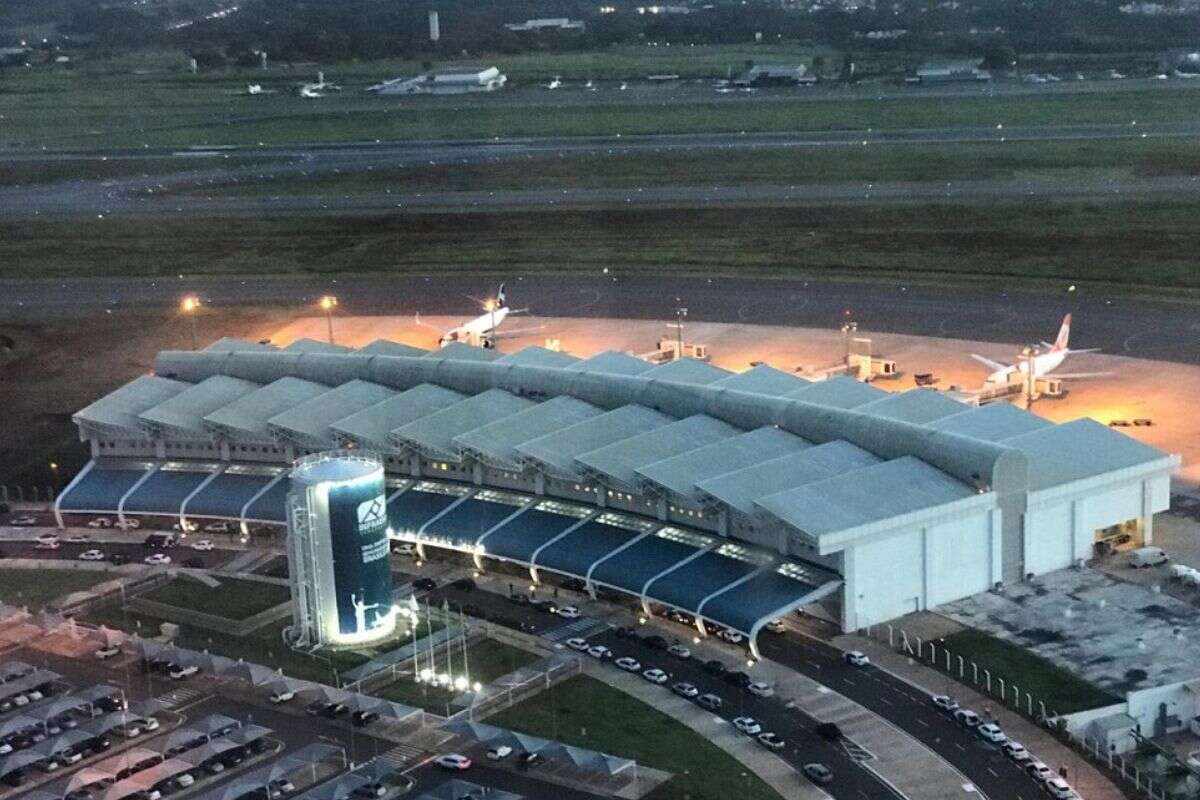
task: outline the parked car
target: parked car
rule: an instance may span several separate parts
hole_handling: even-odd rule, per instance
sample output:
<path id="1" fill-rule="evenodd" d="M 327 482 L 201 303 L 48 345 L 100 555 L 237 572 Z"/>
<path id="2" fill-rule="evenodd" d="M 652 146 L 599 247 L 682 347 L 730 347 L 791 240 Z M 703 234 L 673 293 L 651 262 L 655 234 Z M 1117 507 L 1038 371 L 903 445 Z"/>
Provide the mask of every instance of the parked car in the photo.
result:
<path id="1" fill-rule="evenodd" d="M 975 726 L 975 730 L 978 735 L 986 740 L 995 744 L 1002 744 L 1008 739 L 999 726 L 994 723 L 986 723 Z"/>
<path id="2" fill-rule="evenodd" d="M 500 745 L 490 748 L 487 752 L 487 757 L 489 760 L 498 761 L 507 758 L 513 751 L 511 747 L 506 745 Z"/>
<path id="3" fill-rule="evenodd" d="M 187 666 L 177 665 L 167 673 L 172 680 L 183 680 L 196 675 L 199 671 L 198 667 L 191 665 Z"/>
<path id="4" fill-rule="evenodd" d="M 739 644 L 745 639 L 741 633 L 728 629 L 722 629 L 717 636 L 725 641 L 732 644 Z"/>
<path id="5" fill-rule="evenodd" d="M 597 645 L 590 647 L 587 651 L 588 655 L 599 660 L 604 661 L 610 660 L 614 657 L 612 651 L 608 648 L 602 645 Z"/>
<path id="6" fill-rule="evenodd" d="M 233 529 L 231 525 L 228 521 L 222 520 L 206 524 L 204 527 L 205 532 L 218 533 L 230 533 Z"/>
<path id="7" fill-rule="evenodd" d="M 869 657 L 860 651 L 854 650 L 856 651 L 850 651 L 844 654 L 845 661 L 852 666 L 859 667 L 864 667 L 870 664 Z"/>
<path id="8" fill-rule="evenodd" d="M 378 720 L 380 716 L 378 712 L 367 710 L 354 711 L 351 717 L 352 724 L 359 727 L 364 727 Z"/>
<path id="9" fill-rule="evenodd" d="M 22 526 L 30 526 L 35 525 L 37 521 L 36 518 L 30 515 L 24 515 L 20 516 L 14 517 L 9 520 L 9 525 Z"/>
<path id="10" fill-rule="evenodd" d="M 751 717 L 742 716 L 733 719 L 733 725 L 741 732 L 750 736 L 756 736 L 762 732 L 761 724 Z"/>
<path id="11" fill-rule="evenodd" d="M 1055 774 L 1052 769 L 1039 760 L 1031 760 L 1024 768 L 1027 773 L 1036 781 L 1044 783 L 1054 777 Z"/>
<path id="12" fill-rule="evenodd" d="M 968 709 L 959 708 L 953 715 L 954 719 L 966 727 L 973 728 L 979 725 L 981 721 L 978 715 L 974 712 Z"/>
<path id="13" fill-rule="evenodd" d="M 949 714 L 953 714 L 959 707 L 958 703 L 946 695 L 932 695 L 930 698 L 932 704 L 939 709 Z"/>
<path id="14" fill-rule="evenodd" d="M 639 672 L 641 669 L 641 664 L 637 660 L 630 657 L 623 657 L 618 659 L 614 663 L 618 668 L 628 672 Z"/>
<path id="15" fill-rule="evenodd" d="M 205 539 L 201 539 L 193 542 L 190 546 L 192 550 L 203 552 L 211 551 L 215 549 L 215 545 L 211 540 Z"/>
<path id="16" fill-rule="evenodd" d="M 555 613 L 559 616 L 565 619 L 577 619 L 581 616 L 581 612 L 577 607 L 568 605 L 557 609 Z"/>
<path id="17" fill-rule="evenodd" d="M 749 692 L 755 696 L 764 698 L 773 696 L 774 690 L 771 684 L 764 682 L 755 682 L 750 684 L 746 687 Z"/>
<path id="18" fill-rule="evenodd" d="M 1044 787 L 1047 793 L 1056 800 L 1074 800 L 1078 797 L 1071 786 L 1062 777 L 1053 777 L 1044 782 Z"/>
<path id="19" fill-rule="evenodd" d="M 295 692 L 291 688 L 272 692 L 269 698 L 270 702 L 274 704 L 279 704 L 288 702 L 295 698 Z"/>
<path id="20" fill-rule="evenodd" d="M 545 762 L 545 758 L 540 753 L 532 752 L 526 752 L 520 754 L 517 759 L 517 763 L 518 769 L 527 770 Z"/>
<path id="21" fill-rule="evenodd" d="M 78 559 L 84 561 L 101 561 L 105 560 L 105 554 L 101 551 L 97 549 L 91 549 L 82 552 L 79 554 Z"/>
<path id="22" fill-rule="evenodd" d="M 813 763 L 805 764 L 802 769 L 804 774 L 809 780 L 818 785 L 827 785 L 831 783 L 833 779 L 833 774 L 831 770 L 822 763 Z"/>
<path id="23" fill-rule="evenodd" d="M 783 619 L 776 619 L 771 621 L 764 626 L 764 629 L 772 633 L 782 633 L 786 631 L 786 626 Z"/>
<path id="24" fill-rule="evenodd" d="M 416 553 L 416 548 L 414 544 L 409 542 L 400 542 L 392 545 L 391 552 L 396 555 L 411 556 Z"/>
<path id="25" fill-rule="evenodd" d="M 583 652 L 588 650 L 590 646 L 586 640 L 578 637 L 574 637 L 566 641 L 566 645 L 570 648 L 579 652 Z"/>
<path id="26" fill-rule="evenodd" d="M 460 754 L 453 753 L 440 755 L 435 759 L 435 763 L 441 768 L 454 771 L 460 771 L 469 769 L 472 764 L 471 760 L 467 756 Z"/>
<path id="27" fill-rule="evenodd" d="M 79 544 L 92 542 L 90 536 L 81 533 L 69 534 L 65 539 L 66 543 Z"/>
<path id="28" fill-rule="evenodd" d="M 153 566 L 163 566 L 171 564 L 171 557 L 161 553 L 157 553 L 146 557 L 143 560 L 145 564 Z"/>
<path id="29" fill-rule="evenodd" d="M 699 689 L 693 684 L 685 682 L 677 682 L 671 687 L 673 692 L 688 699 L 693 699 L 699 696 Z"/>
<path id="30" fill-rule="evenodd" d="M 785 741 L 772 732 L 765 732 L 756 737 L 758 742 L 763 746 L 770 750 L 777 751 L 782 750 L 786 745 Z"/>
<path id="31" fill-rule="evenodd" d="M 642 672 L 643 678 L 652 683 L 660 685 L 666 683 L 669 677 L 663 670 L 656 668 L 651 668 Z"/>
<path id="32" fill-rule="evenodd" d="M 1019 764 L 1032 760 L 1032 756 L 1022 744 L 1013 740 L 1009 740 L 1001 746 L 1001 751 L 1007 756 Z"/>
<path id="33" fill-rule="evenodd" d="M 41 540 L 36 543 L 34 547 L 35 550 L 56 550 L 62 548 L 60 543 L 56 538 L 51 540 Z"/>
<path id="34" fill-rule="evenodd" d="M 668 648 L 668 651 L 671 655 L 681 659 L 687 659 L 691 657 L 691 652 L 689 648 L 681 644 L 675 643 Z"/>
<path id="35" fill-rule="evenodd" d="M 1129 552 L 1127 556 L 1129 565 L 1134 568 L 1140 568 L 1151 567 L 1168 562 L 1168 557 L 1163 549 L 1156 547 L 1142 547 Z"/>
<path id="36" fill-rule="evenodd" d="M 99 517 L 91 519 L 87 524 L 88 527 L 95 528 L 111 528 L 113 524 L 113 520 L 106 517 Z"/>

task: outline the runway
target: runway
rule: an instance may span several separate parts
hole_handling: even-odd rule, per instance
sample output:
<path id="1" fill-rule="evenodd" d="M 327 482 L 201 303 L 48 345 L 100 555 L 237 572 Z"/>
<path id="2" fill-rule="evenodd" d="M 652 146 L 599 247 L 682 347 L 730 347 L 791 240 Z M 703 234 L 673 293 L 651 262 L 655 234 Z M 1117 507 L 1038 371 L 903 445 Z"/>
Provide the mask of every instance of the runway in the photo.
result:
<path id="1" fill-rule="evenodd" d="M 354 275 L 184 277 L 180 279 L 114 278 L 0 281 L 0 315 L 10 318 L 59 318 L 136 309 L 173 309 L 183 294 L 196 291 L 211 306 L 259 305 L 304 310 L 325 292 L 338 295 L 340 312 L 351 315 L 446 315 L 466 319 L 478 313 L 474 299 L 491 295 L 500 280 L 507 280 L 509 303 L 538 316 L 673 320 L 676 307 L 686 307 L 688 321 L 731 322 L 836 329 L 849 319 L 859 324 L 859 335 L 894 333 L 1018 344 L 1052 339 L 1065 312 L 1074 313 L 1071 346 L 1102 348 L 1106 353 L 1190 364 L 1200 363 L 1200 307 L 1188 303 L 1137 299 L 1094 292 L 1086 288 L 1033 292 L 1007 291 L 999 288 L 914 285 L 895 279 L 849 280 L 652 278 L 607 275 L 558 277 L 509 275 L 495 277 Z"/>
<path id="2" fill-rule="evenodd" d="M 417 192 L 381 189 L 358 193 L 285 191 L 273 188 L 276 179 L 354 174 L 374 170 L 529 161 L 534 170 L 539 159 L 578 159 L 587 157 L 768 149 L 802 149 L 904 146 L 942 146 L 967 143 L 1090 142 L 1142 139 L 1176 140 L 1200 137 L 1200 123 L 1175 123 L 1152 125 L 1082 125 L 1009 128 L 1000 123 L 991 128 L 817 131 L 789 133 L 742 133 L 421 142 L 363 142 L 343 144 L 222 148 L 164 148 L 98 150 L 83 152 L 15 151 L 7 155 L 14 163 L 81 162 L 99 159 L 138 161 L 176 158 L 194 168 L 131 177 L 68 181 L 42 185 L 0 187 L 0 212 L 10 219 L 83 216 L 262 215 L 396 213 L 465 213 L 479 211 L 595 209 L 635 206 L 682 208 L 771 205 L 798 206 L 837 203 L 978 202 L 1176 197 L 1194 194 L 1200 183 L 1194 176 L 1150 176 L 1120 180 L 1087 175 L 1071 181 L 1000 180 L 764 185 L 633 186 L 619 189 L 558 188 L 523 190 Z"/>

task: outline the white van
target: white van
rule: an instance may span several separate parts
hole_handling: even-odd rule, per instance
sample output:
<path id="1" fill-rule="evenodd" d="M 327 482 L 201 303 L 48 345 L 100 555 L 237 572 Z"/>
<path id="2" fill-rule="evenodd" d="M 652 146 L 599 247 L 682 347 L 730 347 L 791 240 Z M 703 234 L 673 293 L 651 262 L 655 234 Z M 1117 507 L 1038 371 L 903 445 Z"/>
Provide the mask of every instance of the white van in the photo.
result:
<path id="1" fill-rule="evenodd" d="M 1168 562 L 1168 557 L 1163 549 L 1156 547 L 1142 547 L 1129 552 L 1128 557 L 1128 562 L 1131 567 L 1138 568 L 1154 566 Z"/>

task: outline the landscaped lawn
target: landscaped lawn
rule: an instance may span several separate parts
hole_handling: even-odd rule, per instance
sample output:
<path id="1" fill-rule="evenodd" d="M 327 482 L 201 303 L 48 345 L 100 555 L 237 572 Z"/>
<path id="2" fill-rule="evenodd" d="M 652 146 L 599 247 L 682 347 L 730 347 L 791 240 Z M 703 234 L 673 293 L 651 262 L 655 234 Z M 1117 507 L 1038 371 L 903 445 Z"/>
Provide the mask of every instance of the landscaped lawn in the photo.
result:
<path id="1" fill-rule="evenodd" d="M 1016 684 L 1023 695 L 1027 692 L 1037 701 L 1045 702 L 1048 712 L 1064 714 L 1114 704 L 1121 699 L 1112 695 L 1024 649 L 974 629 L 966 629 L 948 637 L 940 644 L 954 656 L 961 655 L 968 663 L 965 683 L 971 684 L 972 673 L 968 662 L 973 661 L 979 665 L 981 682 L 986 668 L 994 680 L 1001 677 L 1009 685 Z"/>
<path id="2" fill-rule="evenodd" d="M 50 602 L 73 592 L 85 590 L 114 577 L 114 573 L 103 571 L 40 568 L 36 569 L 14 569 L 0 570 L 0 601 L 17 606 L 27 606 L 32 610 L 38 609 Z"/>
<path id="3" fill-rule="evenodd" d="M 220 577 L 220 587 L 210 587 L 190 577 L 177 577 L 169 582 L 141 596 L 145 599 L 174 606 L 196 610 L 235 620 L 241 620 L 287 601 L 291 595 L 288 586 L 256 581 Z"/>
<path id="4" fill-rule="evenodd" d="M 577 676 L 487 719 L 487 723 L 635 760 L 642 764 L 674 773 L 673 778 L 647 796 L 652 800 L 778 800 L 778 794 L 735 759 L 697 733 L 662 713 L 618 690 L 588 676 Z"/>
<path id="5" fill-rule="evenodd" d="M 491 639 L 484 639 L 469 645 L 467 652 L 467 662 L 470 681 L 486 684 L 538 660 L 539 656 L 528 651 Z M 439 713 L 445 714 L 449 702 L 456 696 L 456 692 L 417 683 L 410 676 L 370 692 L 372 695 Z M 461 653 L 456 653 L 453 666 L 456 673 L 461 671 Z M 445 668 L 445 657 L 437 659 L 439 668 Z"/>

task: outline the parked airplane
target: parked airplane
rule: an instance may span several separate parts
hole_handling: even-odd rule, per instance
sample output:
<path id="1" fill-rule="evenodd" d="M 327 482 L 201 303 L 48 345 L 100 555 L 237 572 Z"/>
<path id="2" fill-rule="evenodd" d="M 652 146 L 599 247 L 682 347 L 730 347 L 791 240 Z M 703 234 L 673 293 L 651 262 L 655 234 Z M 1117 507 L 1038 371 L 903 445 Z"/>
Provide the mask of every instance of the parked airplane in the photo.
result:
<path id="1" fill-rule="evenodd" d="M 559 76 L 555 76 L 550 82 L 544 85 L 544 88 L 551 90 L 557 89 L 563 86 L 563 82 Z"/>
<path id="2" fill-rule="evenodd" d="M 323 72 L 318 72 L 318 80 L 314 83 L 305 83 L 300 85 L 298 90 L 301 97 L 308 99 L 320 98 L 324 96 L 323 92 L 330 90 L 341 90 L 340 86 L 325 81 Z"/>
<path id="3" fill-rule="evenodd" d="M 1098 352 L 1099 348 L 1081 349 L 1070 349 L 1068 345 L 1070 332 L 1071 314 L 1067 314 L 1064 318 L 1057 339 L 1053 344 L 1044 341 L 1040 343 L 1045 350 L 1031 359 L 1023 360 L 1016 364 L 1007 365 L 973 353 L 970 357 L 994 370 L 986 379 L 986 383 L 999 384 L 1006 384 L 1010 382 L 1010 376 L 1019 375 L 1027 376 L 1032 362 L 1033 377 L 1044 377 L 1060 366 L 1068 355 Z M 1108 376 L 1112 372 L 1094 372 L 1092 373 L 1055 373 L 1053 377 L 1065 379 L 1075 379 Z"/>
<path id="4" fill-rule="evenodd" d="M 485 313 L 441 334 L 438 340 L 439 346 L 444 346 L 457 341 L 490 349 L 494 348 L 497 340 L 521 335 L 542 329 L 542 326 L 531 328 L 514 329 L 501 332 L 496 330 L 510 314 L 524 313 L 528 309 L 511 309 L 506 302 L 505 284 L 501 283 L 495 298 L 486 300 L 482 303 Z M 420 319 L 418 314 L 416 318 L 417 324 L 426 325 Z"/>

